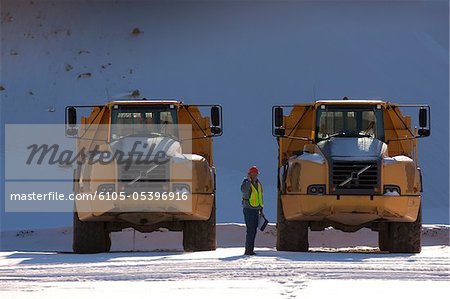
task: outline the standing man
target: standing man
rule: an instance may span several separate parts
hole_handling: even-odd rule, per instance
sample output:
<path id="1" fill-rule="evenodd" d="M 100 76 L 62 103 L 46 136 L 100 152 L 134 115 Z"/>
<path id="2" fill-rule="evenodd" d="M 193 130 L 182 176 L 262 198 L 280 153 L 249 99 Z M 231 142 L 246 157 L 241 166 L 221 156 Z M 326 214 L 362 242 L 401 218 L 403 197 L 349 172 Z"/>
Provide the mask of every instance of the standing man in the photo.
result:
<path id="1" fill-rule="evenodd" d="M 255 255 L 254 250 L 254 244 L 258 225 L 258 221 L 260 213 L 262 213 L 263 205 L 263 200 L 262 189 L 261 184 L 258 179 L 259 171 L 256 166 L 252 166 L 248 171 L 248 176 L 243 180 L 241 187 L 242 195 L 243 201 L 242 199 L 243 212 L 247 230 L 246 232 L 245 255 Z"/>

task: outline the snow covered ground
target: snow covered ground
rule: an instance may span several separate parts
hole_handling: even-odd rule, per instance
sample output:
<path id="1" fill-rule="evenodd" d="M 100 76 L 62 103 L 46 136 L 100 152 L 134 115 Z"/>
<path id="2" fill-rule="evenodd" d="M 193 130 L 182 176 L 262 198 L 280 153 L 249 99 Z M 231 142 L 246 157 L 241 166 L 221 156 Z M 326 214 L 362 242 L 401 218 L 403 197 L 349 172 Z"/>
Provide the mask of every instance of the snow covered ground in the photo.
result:
<path id="1" fill-rule="evenodd" d="M 337 298 L 378 298 L 385 293 L 398 293 L 407 298 L 422 298 L 427 295 L 448 292 L 450 288 L 450 254 L 449 237 L 450 225 L 426 225 L 423 229 L 423 251 L 419 254 L 390 254 L 378 251 L 376 233 L 364 229 L 352 234 L 339 232 L 331 229 L 321 232 L 311 232 L 310 237 L 311 250 L 307 253 L 278 252 L 274 249 L 275 239 L 275 228 L 272 224 L 265 232 L 257 234 L 257 256 L 247 257 L 242 255 L 245 226 L 238 224 L 220 224 L 217 229 L 219 248 L 215 251 L 207 252 L 185 253 L 181 251 L 181 233 L 165 231 L 143 234 L 128 230 L 112 235 L 112 253 L 79 255 L 70 253 L 71 228 L 1 232 L 2 250 L 0 254 L 0 298 L 57 298 L 99 294 L 103 297 L 119 297 L 131 295 L 195 298 L 216 296 L 225 298 L 229 296 L 267 298 L 323 298 L 328 295 Z"/>

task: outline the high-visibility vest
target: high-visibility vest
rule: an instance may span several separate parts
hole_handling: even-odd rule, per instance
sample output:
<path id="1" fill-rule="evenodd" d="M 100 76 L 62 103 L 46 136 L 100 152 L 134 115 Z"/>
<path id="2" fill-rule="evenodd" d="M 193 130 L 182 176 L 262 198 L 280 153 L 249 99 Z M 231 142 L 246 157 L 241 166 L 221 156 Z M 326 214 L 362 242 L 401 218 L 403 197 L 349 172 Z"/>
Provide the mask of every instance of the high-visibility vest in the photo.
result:
<path id="1" fill-rule="evenodd" d="M 256 189 L 253 183 L 250 183 L 251 189 L 251 193 L 249 199 L 249 204 L 253 207 L 263 206 L 262 191 L 262 187 L 258 180 L 258 184 Z"/>

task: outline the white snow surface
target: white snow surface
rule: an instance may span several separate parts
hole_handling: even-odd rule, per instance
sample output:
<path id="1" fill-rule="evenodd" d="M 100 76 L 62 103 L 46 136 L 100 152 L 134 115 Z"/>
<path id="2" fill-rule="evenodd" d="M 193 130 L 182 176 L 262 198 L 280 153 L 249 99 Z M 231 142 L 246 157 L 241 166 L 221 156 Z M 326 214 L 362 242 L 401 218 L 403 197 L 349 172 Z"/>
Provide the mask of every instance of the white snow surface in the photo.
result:
<path id="1" fill-rule="evenodd" d="M 234 297 L 273 298 L 379 298 L 380 294 L 401 295 L 410 298 L 422 298 L 427 295 L 447 293 L 450 285 L 449 236 L 450 225 L 423 225 L 423 248 L 421 254 L 391 254 L 379 251 L 377 247 L 377 234 L 366 229 L 353 233 L 345 233 L 330 229 L 320 232 L 310 232 L 310 253 L 282 252 L 274 250 L 276 227 L 271 223 L 264 233 L 258 232 L 256 243 L 256 256 L 246 257 L 242 255 L 245 232 L 245 225 L 229 223 L 217 225 L 218 249 L 214 251 L 186 253 L 181 250 L 181 233 L 162 231 L 145 234 L 135 232 L 131 229 L 112 234 L 112 252 L 99 254 L 74 254 L 70 252 L 72 234 L 70 228 L 45 229 L 22 231 L 5 231 L 1 233 L 0 270 L 0 298 L 52 298 L 90 296 L 98 296 L 112 298 L 143 295 L 147 297 L 158 296 L 170 298 L 210 298 L 212 294 L 219 298 Z"/>

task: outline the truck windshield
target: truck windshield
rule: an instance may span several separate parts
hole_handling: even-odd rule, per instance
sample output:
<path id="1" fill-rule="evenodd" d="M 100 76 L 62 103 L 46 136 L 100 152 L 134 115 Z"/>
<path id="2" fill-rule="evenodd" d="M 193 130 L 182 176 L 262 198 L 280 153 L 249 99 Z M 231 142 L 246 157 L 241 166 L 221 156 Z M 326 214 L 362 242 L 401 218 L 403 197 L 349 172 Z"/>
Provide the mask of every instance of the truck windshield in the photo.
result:
<path id="1" fill-rule="evenodd" d="M 328 139 L 332 137 L 370 137 L 384 140 L 384 130 L 382 109 L 378 109 L 377 107 L 361 107 L 337 106 L 329 107 L 322 107 L 317 110 L 316 127 L 316 142 Z"/>
<path id="2" fill-rule="evenodd" d="M 140 135 L 141 136 L 162 135 L 177 138 L 178 133 L 176 128 L 177 120 L 177 113 L 176 108 L 172 105 L 142 105 L 144 106 L 130 105 L 126 106 L 122 105 L 117 105 L 112 111 L 111 141 L 117 140 L 123 137 Z"/>

